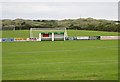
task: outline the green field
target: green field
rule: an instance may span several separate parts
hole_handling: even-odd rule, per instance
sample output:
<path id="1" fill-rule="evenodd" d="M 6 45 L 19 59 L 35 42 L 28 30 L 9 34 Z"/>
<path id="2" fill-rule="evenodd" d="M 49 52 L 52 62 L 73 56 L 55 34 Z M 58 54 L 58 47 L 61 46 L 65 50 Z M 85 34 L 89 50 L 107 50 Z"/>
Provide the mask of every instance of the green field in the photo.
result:
<path id="1" fill-rule="evenodd" d="M 53 42 L 49 41 L 37 42 L 15 42 L 11 43 L 7 42 L 2 44 L 3 54 L 3 77 L 2 75 L 3 80 L 117 80 L 118 78 L 118 41 L 116 40 L 103 41 L 97 40 L 82 40 L 80 41 L 57 41 Z M 117 35 L 117 33 L 104 32 L 88 31 L 75 31 L 71 30 L 73 31 L 68 31 L 69 36 L 77 36 L 92 35 L 90 36 L 99 35 Z M 15 32 L 8 31 L 4 31 L 3 33 L 3 37 L 28 37 L 29 31 L 13 31 Z"/>
<path id="2" fill-rule="evenodd" d="M 96 31 L 92 31 L 78 30 L 68 30 L 67 34 L 68 32 L 68 36 L 118 36 L 118 33 L 116 32 L 110 32 Z M 29 33 L 31 33 L 27 30 L 21 30 L 23 31 L 16 30 L 18 31 L 3 31 L 2 33 L 2 37 L 5 38 L 28 38 L 29 37 Z"/>

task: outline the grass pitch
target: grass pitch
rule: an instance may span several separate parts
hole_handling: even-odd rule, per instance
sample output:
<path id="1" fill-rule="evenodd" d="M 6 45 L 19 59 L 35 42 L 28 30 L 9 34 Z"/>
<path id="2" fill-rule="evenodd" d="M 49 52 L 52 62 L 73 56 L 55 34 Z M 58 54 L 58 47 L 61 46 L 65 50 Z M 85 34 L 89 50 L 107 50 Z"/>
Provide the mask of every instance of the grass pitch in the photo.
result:
<path id="1" fill-rule="evenodd" d="M 118 78 L 118 41 L 116 40 L 103 41 L 97 40 L 82 40 L 80 41 L 57 41 L 53 42 L 49 41 L 37 42 L 15 42 L 7 43 L 7 42 L 2 44 L 3 52 L 3 77 L 2 75 L 3 80 L 117 80 Z M 69 33 L 72 36 L 76 31 Z M 80 36 L 81 35 L 80 33 L 82 32 L 79 32 Z"/>
<path id="2" fill-rule="evenodd" d="M 70 36 L 118 36 L 118 33 L 116 32 L 110 32 L 96 31 L 92 31 L 78 30 L 68 30 L 67 32 L 69 37 Z M 3 31 L 2 33 L 2 37 L 5 38 L 26 38 L 30 37 L 30 33 L 29 35 L 30 31 L 26 30 L 23 30 L 19 31 L 21 30 L 17 30 L 15 31 Z M 38 30 L 37 33 L 39 33 Z"/>

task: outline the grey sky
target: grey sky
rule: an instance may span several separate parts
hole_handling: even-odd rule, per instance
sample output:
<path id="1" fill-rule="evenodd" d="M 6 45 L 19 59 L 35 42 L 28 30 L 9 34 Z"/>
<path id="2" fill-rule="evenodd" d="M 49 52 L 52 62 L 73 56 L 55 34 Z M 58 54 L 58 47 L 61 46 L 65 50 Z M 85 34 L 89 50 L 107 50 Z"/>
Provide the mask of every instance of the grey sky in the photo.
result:
<path id="1" fill-rule="evenodd" d="M 14 19 L 18 18 L 29 19 L 65 19 L 78 18 L 83 17 L 81 18 L 86 18 L 90 17 L 104 19 L 117 20 L 118 18 L 118 3 L 116 2 L 112 2 L 113 1 L 111 0 L 111 2 L 75 2 L 76 1 L 72 2 L 8 2 L 2 3 L 2 19 Z"/>
<path id="2" fill-rule="evenodd" d="M 0 2 L 116 2 L 120 1 L 120 0 L 0 0 Z"/>

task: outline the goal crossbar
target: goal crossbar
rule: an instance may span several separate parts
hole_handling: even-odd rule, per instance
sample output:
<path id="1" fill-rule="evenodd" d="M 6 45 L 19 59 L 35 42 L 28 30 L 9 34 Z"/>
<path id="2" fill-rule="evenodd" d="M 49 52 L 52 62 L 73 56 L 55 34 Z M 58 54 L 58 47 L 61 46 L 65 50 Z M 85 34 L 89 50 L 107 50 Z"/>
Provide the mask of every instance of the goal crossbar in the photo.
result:
<path id="1" fill-rule="evenodd" d="M 67 33 L 66 28 L 60 27 L 62 28 L 30 28 L 30 38 L 37 38 L 39 36 L 39 32 L 64 32 L 66 37 L 67 35 Z"/>

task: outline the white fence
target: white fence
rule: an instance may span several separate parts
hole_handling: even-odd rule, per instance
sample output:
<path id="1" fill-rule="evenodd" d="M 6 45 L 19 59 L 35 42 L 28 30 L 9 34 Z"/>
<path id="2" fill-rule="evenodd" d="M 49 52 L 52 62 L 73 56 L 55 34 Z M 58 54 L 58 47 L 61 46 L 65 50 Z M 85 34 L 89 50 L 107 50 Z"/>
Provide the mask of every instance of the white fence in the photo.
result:
<path id="1" fill-rule="evenodd" d="M 89 36 L 79 36 L 81 37 L 77 37 L 77 40 L 89 40 Z"/>
<path id="2" fill-rule="evenodd" d="M 99 38 L 96 36 L 80 36 L 78 37 L 67 37 L 66 40 L 120 40 L 120 36 L 100 36 L 100 38 Z M 41 41 L 40 38 L 0 38 L 0 42 L 19 42 L 32 41 Z"/>
<path id="3" fill-rule="evenodd" d="M 2 42 L 2 38 L 0 38 L 0 42 Z"/>
<path id="4" fill-rule="evenodd" d="M 120 40 L 120 36 L 100 36 L 100 40 Z"/>

